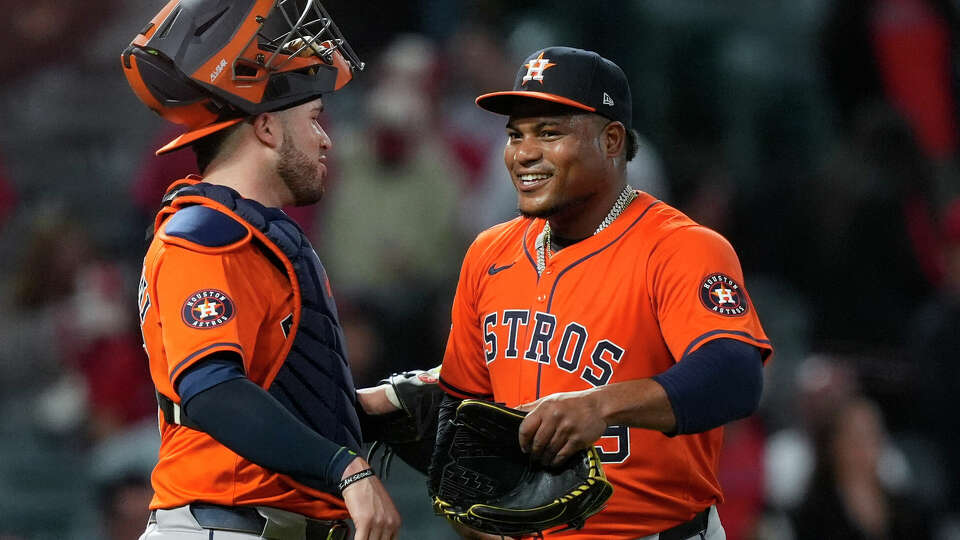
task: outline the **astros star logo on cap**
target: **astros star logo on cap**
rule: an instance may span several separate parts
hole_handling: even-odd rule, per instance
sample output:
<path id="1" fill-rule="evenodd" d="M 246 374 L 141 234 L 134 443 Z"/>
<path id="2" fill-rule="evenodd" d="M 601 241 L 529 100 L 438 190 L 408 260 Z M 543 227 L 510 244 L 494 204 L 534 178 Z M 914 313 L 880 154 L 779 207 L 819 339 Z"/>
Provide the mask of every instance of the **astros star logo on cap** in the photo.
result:
<path id="1" fill-rule="evenodd" d="M 523 78 L 522 86 L 531 80 L 535 80 L 543 84 L 543 72 L 547 69 L 556 65 L 555 63 L 550 63 L 549 59 L 543 58 L 545 52 L 541 52 L 539 56 L 524 65 L 527 69 L 527 73 Z"/>

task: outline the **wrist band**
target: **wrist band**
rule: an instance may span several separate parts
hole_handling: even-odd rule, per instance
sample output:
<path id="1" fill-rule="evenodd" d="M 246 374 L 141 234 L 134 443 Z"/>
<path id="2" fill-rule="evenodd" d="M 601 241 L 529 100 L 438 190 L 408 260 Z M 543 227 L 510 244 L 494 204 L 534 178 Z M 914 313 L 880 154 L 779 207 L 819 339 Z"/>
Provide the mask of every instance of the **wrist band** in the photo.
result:
<path id="1" fill-rule="evenodd" d="M 375 475 L 372 469 L 373 468 L 369 468 L 353 474 L 341 480 L 338 485 L 338 489 L 342 492 L 345 488 L 354 483 L 365 478 Z"/>

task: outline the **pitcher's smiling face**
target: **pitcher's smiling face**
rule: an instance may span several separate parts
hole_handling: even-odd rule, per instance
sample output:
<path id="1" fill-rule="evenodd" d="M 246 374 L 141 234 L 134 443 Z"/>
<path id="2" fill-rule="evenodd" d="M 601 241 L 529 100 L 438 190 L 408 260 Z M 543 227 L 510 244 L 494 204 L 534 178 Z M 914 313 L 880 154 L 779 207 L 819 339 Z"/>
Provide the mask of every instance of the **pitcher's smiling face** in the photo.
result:
<path id="1" fill-rule="evenodd" d="M 605 126 L 609 121 L 597 115 L 559 111 L 555 106 L 530 111 L 534 114 L 511 116 L 506 128 L 508 139 L 504 153 L 505 163 L 518 194 L 518 208 L 523 215 L 530 217 L 561 218 L 568 213 L 578 215 L 595 203 L 609 207 L 608 194 L 611 188 L 607 179 L 607 155 L 604 136 Z"/>

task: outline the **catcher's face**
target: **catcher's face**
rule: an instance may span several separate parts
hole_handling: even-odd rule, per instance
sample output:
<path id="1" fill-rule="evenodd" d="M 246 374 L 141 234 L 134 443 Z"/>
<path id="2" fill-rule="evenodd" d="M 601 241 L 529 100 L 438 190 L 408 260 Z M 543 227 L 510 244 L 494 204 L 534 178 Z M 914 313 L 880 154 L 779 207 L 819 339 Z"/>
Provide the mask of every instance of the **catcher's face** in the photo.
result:
<path id="1" fill-rule="evenodd" d="M 297 206 L 309 205 L 321 200 L 324 190 L 324 182 L 327 172 L 326 161 L 328 152 L 332 146 L 332 142 L 319 123 L 319 118 L 324 108 L 320 98 L 279 113 L 283 130 L 283 140 L 279 150 L 277 172 L 291 194 L 291 203 Z"/>
<path id="2" fill-rule="evenodd" d="M 550 218 L 553 225 L 565 225 L 566 234 L 576 234 L 589 235 L 592 230 L 587 222 L 593 221 L 593 216 L 599 213 L 598 222 L 609 209 L 609 193 L 620 189 L 610 172 L 604 137 L 605 119 L 594 114 L 552 114 L 548 115 L 511 116 L 506 128 L 508 138 L 504 153 L 504 160 L 518 194 L 518 208 L 524 216 Z"/>

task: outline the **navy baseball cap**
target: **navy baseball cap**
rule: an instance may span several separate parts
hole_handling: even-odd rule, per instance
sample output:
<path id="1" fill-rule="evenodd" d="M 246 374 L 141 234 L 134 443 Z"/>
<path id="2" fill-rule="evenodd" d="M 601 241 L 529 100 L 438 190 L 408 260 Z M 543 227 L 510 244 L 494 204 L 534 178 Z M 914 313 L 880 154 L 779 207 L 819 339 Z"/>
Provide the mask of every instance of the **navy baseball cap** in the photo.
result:
<path id="1" fill-rule="evenodd" d="M 485 94 L 476 98 L 477 105 L 492 112 L 509 116 L 522 115 L 524 105 L 536 100 L 552 102 L 598 114 L 612 120 L 621 121 L 629 130 L 632 126 L 632 99 L 627 77 L 618 65 L 594 52 L 568 47 L 550 47 L 535 52 L 527 58 L 517 73 L 512 90 Z"/>

